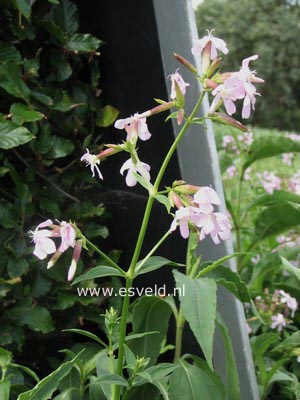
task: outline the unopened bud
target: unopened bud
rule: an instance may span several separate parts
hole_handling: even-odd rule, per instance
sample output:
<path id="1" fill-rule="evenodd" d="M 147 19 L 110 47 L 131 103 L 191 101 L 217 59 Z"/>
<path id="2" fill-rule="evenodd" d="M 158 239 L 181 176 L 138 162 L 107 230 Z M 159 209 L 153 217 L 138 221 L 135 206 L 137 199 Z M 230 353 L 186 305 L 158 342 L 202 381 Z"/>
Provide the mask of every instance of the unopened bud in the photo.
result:
<path id="1" fill-rule="evenodd" d="M 178 111 L 177 118 L 177 124 L 180 125 L 181 125 L 184 117 L 184 111 L 185 110 L 181 109 Z"/>
<path id="2" fill-rule="evenodd" d="M 205 79 L 203 83 L 204 88 L 208 88 L 214 90 L 218 85 L 219 84 L 214 81 L 215 80 L 209 79 Z"/>
<path id="3" fill-rule="evenodd" d="M 175 106 L 175 101 L 170 101 L 172 102 L 165 102 L 155 107 L 150 110 L 147 111 L 142 114 L 141 113 L 141 117 L 147 117 L 163 112 L 168 110 Z"/>
<path id="4" fill-rule="evenodd" d="M 226 72 L 221 74 L 220 74 L 214 79 L 219 83 L 224 83 L 224 81 L 231 77 L 233 73 L 231 72 Z"/>
<path id="5" fill-rule="evenodd" d="M 250 77 L 250 81 L 254 83 L 264 83 L 265 81 L 261 78 L 254 76 L 256 75 L 251 74 Z"/>
<path id="6" fill-rule="evenodd" d="M 176 187 L 176 191 L 183 194 L 195 194 L 200 188 L 201 187 L 194 185 L 186 184 L 184 185 L 183 185 Z"/>
<path id="7" fill-rule="evenodd" d="M 68 275 L 68 281 L 71 281 L 74 277 L 79 259 L 81 254 L 82 249 L 82 245 L 83 241 L 80 239 L 81 240 L 77 240 L 75 244 L 73 253 L 72 258 L 71 264 L 69 268 Z"/>
<path id="8" fill-rule="evenodd" d="M 173 54 L 177 61 L 178 61 L 182 64 L 193 73 L 196 75 L 198 75 L 198 73 L 197 68 L 183 57 L 180 55 L 174 52 Z"/>
<path id="9" fill-rule="evenodd" d="M 215 59 L 214 59 L 207 71 L 207 76 L 210 76 L 215 72 L 219 65 L 222 59 L 223 58 L 217 58 Z"/>
<path id="10" fill-rule="evenodd" d="M 97 155 L 97 158 L 101 160 L 113 155 L 121 151 L 123 150 L 121 149 L 119 145 L 107 144 L 106 147 L 108 147 Z"/>
<path id="11" fill-rule="evenodd" d="M 212 114 L 212 119 L 216 122 L 234 127 L 235 128 L 244 132 L 250 131 L 250 129 L 235 119 L 231 117 L 226 114 L 216 112 Z"/>
<path id="12" fill-rule="evenodd" d="M 211 56 L 211 41 L 208 41 L 203 50 L 202 57 L 202 74 L 207 74 L 209 70 L 210 66 Z"/>
<path id="13" fill-rule="evenodd" d="M 49 269 L 54 266 L 54 265 L 58 260 L 62 254 L 64 252 L 59 251 L 56 251 L 47 264 L 47 269 Z"/>
<path id="14" fill-rule="evenodd" d="M 184 185 L 186 182 L 183 180 L 175 180 L 172 185 L 172 188 L 176 188 L 177 186 Z"/>
<path id="15" fill-rule="evenodd" d="M 183 205 L 183 204 L 181 200 L 177 194 L 175 192 L 171 191 L 170 193 L 169 191 L 169 199 L 172 206 L 176 206 L 178 209 L 184 206 Z"/>

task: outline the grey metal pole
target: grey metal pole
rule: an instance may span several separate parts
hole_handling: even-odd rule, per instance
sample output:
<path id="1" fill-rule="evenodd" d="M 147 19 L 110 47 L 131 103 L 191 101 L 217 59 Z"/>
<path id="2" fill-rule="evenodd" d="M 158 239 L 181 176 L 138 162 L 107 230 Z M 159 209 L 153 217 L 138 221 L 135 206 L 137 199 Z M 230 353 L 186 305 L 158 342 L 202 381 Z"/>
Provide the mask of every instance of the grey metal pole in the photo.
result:
<path id="1" fill-rule="evenodd" d="M 200 66 L 200 60 L 194 60 L 190 50 L 193 45 L 193 40 L 198 38 L 194 12 L 190 0 L 153 0 L 155 14 L 165 76 L 175 71 L 179 66 L 172 53 L 176 52 L 190 60 L 196 65 Z M 178 156 L 182 178 L 190 183 L 201 185 L 212 185 L 217 191 L 220 197 L 224 199 L 222 184 L 212 125 L 209 122 L 206 130 L 202 125 L 193 126 L 190 130 L 188 137 L 178 148 Z M 246 331 L 246 322 L 242 304 L 238 301 L 225 289 L 221 288 L 218 291 L 218 310 L 221 314 L 229 330 L 234 349 L 239 375 L 242 400 L 258 400 L 259 398 L 254 368 L 248 335 Z M 208 240 L 199 247 L 199 253 L 203 253 L 206 259 L 213 260 L 233 252 L 232 243 L 227 241 L 217 246 Z M 179 71 L 191 86 L 186 101 L 186 110 L 191 110 L 200 92 L 199 82 L 182 66 Z M 214 355 L 214 361 L 216 369 L 223 378 L 225 377 L 225 355 L 221 337 L 217 333 L 215 342 Z M 207 98 L 199 114 L 203 115 L 208 108 Z M 173 125 L 174 135 L 178 134 L 179 129 L 175 121 Z M 231 261 L 230 268 L 235 269 L 235 265 Z"/>

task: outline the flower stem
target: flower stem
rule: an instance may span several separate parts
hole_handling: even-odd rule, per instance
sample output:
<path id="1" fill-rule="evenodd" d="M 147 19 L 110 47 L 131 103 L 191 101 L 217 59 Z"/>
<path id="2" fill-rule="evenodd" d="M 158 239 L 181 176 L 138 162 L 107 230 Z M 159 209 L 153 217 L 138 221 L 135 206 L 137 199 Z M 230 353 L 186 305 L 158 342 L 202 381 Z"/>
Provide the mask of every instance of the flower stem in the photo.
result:
<path id="1" fill-rule="evenodd" d="M 111 266 L 115 268 L 125 276 L 125 272 L 123 271 L 121 267 L 119 267 L 117 263 L 116 263 L 108 256 L 103 252 L 95 245 L 85 237 L 82 235 L 83 240 L 84 240 L 89 247 L 97 253 L 108 262 Z"/>
<path id="2" fill-rule="evenodd" d="M 149 195 L 143 219 L 135 248 L 127 274 L 126 293 L 123 303 L 120 328 L 118 364 L 117 374 L 122 375 L 124 352 L 124 341 L 126 333 L 127 318 L 130 298 L 129 298 L 127 289 L 131 286 L 134 278 L 135 270 L 142 248 L 149 221 L 154 199 L 154 195 L 158 192 L 160 184 L 169 163 L 178 145 L 183 138 L 186 131 L 193 121 L 193 119 L 201 104 L 206 93 L 205 90 L 203 90 L 192 112 L 174 141 L 167 154 L 161 166 L 153 186 L 153 193 Z M 115 396 L 114 400 L 120 400 L 120 386 L 116 386 Z M 180 336 L 178 340 L 181 344 Z"/>
<path id="3" fill-rule="evenodd" d="M 110 329 L 108 333 L 109 345 L 109 350 L 108 348 L 109 353 L 110 367 L 110 373 L 113 374 L 114 374 L 114 356 L 113 347 L 112 334 L 112 330 Z M 115 385 L 112 385 L 112 398 L 114 398 L 115 390 Z"/>
<path id="4" fill-rule="evenodd" d="M 243 171 L 241 175 L 239 180 L 238 193 L 238 198 L 236 214 L 236 220 L 235 224 L 236 232 L 236 251 L 241 253 L 242 249 L 241 226 L 242 219 L 241 216 L 241 210 L 242 194 L 244 171 Z M 239 255 L 237 258 L 237 267 L 239 271 L 242 261 L 242 259 Z"/>

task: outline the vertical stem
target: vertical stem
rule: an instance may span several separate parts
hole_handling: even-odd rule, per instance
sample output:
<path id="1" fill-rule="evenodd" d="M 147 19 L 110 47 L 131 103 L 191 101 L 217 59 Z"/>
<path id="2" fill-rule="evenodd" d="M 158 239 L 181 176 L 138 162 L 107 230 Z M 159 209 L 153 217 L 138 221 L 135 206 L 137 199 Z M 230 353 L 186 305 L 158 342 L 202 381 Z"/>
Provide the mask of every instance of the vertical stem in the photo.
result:
<path id="1" fill-rule="evenodd" d="M 139 258 L 149 221 L 154 200 L 154 196 L 158 191 L 162 179 L 166 169 L 178 145 L 184 136 L 186 131 L 190 125 L 202 102 L 206 92 L 203 90 L 192 112 L 179 133 L 175 139 L 166 156 L 159 171 L 153 187 L 153 194 L 149 195 L 143 219 L 136 245 L 129 268 L 127 273 L 126 294 L 123 303 L 121 318 L 119 345 L 118 364 L 117 373 L 122 376 L 122 372 L 124 353 L 124 341 L 126 333 L 127 318 L 129 303 L 128 288 L 132 285 L 135 268 Z M 115 395 L 114 400 L 120 400 L 120 386 L 116 386 Z"/>
<path id="2" fill-rule="evenodd" d="M 241 211 L 242 191 L 243 182 L 244 174 L 244 170 L 241 175 L 239 180 L 238 193 L 238 200 L 236 214 L 236 221 L 235 225 L 236 229 L 236 251 L 241 253 L 242 249 L 241 226 L 242 219 L 241 216 Z M 242 260 L 241 256 L 237 256 L 237 267 L 239 271 L 241 264 Z"/>
<path id="3" fill-rule="evenodd" d="M 114 354 L 113 350 L 112 333 L 112 329 L 109 329 L 108 335 L 109 343 L 109 357 L 110 363 L 109 361 L 110 367 L 110 373 L 113 374 L 114 374 Z M 112 399 L 114 398 L 115 390 L 115 385 L 112 385 L 112 389 L 111 391 L 112 395 Z"/>
<path id="4" fill-rule="evenodd" d="M 131 286 L 133 281 L 133 278 L 127 278 L 126 283 L 126 293 L 123 301 L 122 312 L 121 316 L 120 329 L 119 346 L 118 355 L 117 374 L 122 375 L 123 364 L 124 352 L 124 342 L 126 334 L 127 318 L 130 298 L 128 294 L 128 290 Z M 120 393 L 121 387 L 117 385 L 115 388 L 115 391 L 113 399 L 118 400 L 120 397 Z"/>
<path id="5" fill-rule="evenodd" d="M 183 329 L 185 324 L 185 318 L 183 314 L 183 312 L 182 305 L 180 308 L 178 317 L 176 321 L 176 330 L 175 349 L 175 353 L 174 362 L 178 360 L 181 356 L 182 340 Z"/>

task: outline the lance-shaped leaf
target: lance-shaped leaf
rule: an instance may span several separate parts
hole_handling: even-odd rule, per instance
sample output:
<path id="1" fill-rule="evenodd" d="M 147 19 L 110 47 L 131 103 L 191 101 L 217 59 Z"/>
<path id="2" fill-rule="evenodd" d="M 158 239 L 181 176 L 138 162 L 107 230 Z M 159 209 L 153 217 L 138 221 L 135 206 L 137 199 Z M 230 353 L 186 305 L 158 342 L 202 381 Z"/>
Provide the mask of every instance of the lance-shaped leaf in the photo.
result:
<path id="1" fill-rule="evenodd" d="M 93 268 L 89 271 L 84 274 L 77 277 L 72 284 L 73 285 L 83 281 L 90 280 L 102 277 L 109 276 L 125 276 L 125 273 L 122 274 L 119 270 L 111 266 L 101 265 L 102 266 L 97 266 Z"/>
<path id="2" fill-rule="evenodd" d="M 213 339 L 215 327 L 216 309 L 217 298 L 216 294 L 217 286 L 214 280 L 209 278 L 193 279 L 175 270 L 173 272 L 176 282 L 176 287 L 180 289 L 180 300 L 184 315 L 190 326 L 200 346 L 211 369 L 213 369 L 212 357 L 213 355 Z"/>
<path id="3" fill-rule="evenodd" d="M 137 275 L 139 275 L 147 273 L 163 267 L 167 265 L 172 266 L 183 266 L 183 264 L 179 264 L 175 262 L 173 262 L 163 257 L 159 256 L 154 256 L 152 257 L 151 257 L 145 261 L 142 260 L 137 263 L 136 270 Z"/>

